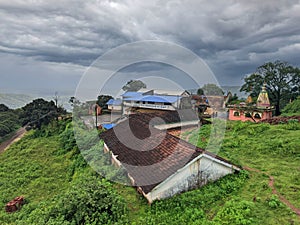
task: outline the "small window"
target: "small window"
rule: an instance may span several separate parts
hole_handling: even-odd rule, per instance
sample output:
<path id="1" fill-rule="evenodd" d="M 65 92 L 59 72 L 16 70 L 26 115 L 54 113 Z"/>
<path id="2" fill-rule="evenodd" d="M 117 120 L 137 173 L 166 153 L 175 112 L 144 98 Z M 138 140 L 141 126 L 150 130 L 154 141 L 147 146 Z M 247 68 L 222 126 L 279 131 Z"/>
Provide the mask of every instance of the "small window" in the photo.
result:
<path id="1" fill-rule="evenodd" d="M 156 104 L 154 102 L 150 101 L 149 100 L 148 104 Z"/>
<path id="2" fill-rule="evenodd" d="M 250 112 L 245 112 L 245 117 L 251 118 L 252 117 Z"/>
<path id="3" fill-rule="evenodd" d="M 234 116 L 239 117 L 240 115 L 241 114 L 237 111 L 235 111 L 234 114 Z"/>
<path id="4" fill-rule="evenodd" d="M 173 105 L 171 103 L 167 102 L 165 102 L 164 105 Z"/>
<path id="5" fill-rule="evenodd" d="M 254 118 L 259 119 L 261 119 L 261 115 L 259 113 L 255 113 Z"/>

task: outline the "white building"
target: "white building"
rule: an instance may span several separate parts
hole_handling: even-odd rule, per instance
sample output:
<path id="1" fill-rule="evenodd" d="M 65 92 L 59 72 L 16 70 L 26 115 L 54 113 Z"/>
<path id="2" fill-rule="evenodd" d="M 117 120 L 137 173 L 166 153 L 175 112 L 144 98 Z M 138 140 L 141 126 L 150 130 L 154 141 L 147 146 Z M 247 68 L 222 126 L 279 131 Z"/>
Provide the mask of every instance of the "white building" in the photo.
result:
<path id="1" fill-rule="evenodd" d="M 142 89 L 137 92 L 127 92 L 122 95 L 123 109 L 123 114 L 129 114 L 131 108 L 139 108 L 154 109 L 167 110 L 174 111 L 178 109 L 183 108 L 183 103 L 186 102 L 190 95 L 187 91 L 174 91 L 158 90 L 154 90 Z"/>
<path id="2" fill-rule="evenodd" d="M 107 105 L 109 110 L 114 111 L 121 111 L 122 109 L 122 100 L 120 99 L 111 99 L 106 103 Z"/>

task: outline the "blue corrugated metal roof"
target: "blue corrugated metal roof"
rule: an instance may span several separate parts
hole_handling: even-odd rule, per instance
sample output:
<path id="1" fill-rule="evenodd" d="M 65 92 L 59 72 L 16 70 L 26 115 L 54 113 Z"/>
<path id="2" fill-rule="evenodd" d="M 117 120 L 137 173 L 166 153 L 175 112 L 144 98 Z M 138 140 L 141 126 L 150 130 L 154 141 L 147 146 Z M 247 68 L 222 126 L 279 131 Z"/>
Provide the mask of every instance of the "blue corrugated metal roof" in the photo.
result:
<path id="1" fill-rule="evenodd" d="M 113 104 L 114 100 L 115 99 L 111 99 L 105 104 L 109 105 Z"/>
<path id="2" fill-rule="evenodd" d="M 121 105 L 122 101 L 121 99 L 117 99 L 113 100 L 115 99 L 111 99 L 105 104 L 109 105 L 113 105 L 118 106 L 116 105 Z"/>
<path id="3" fill-rule="evenodd" d="M 145 101 L 149 102 L 164 103 L 173 103 L 177 101 L 181 97 L 173 96 L 157 95 L 148 95 L 144 96 L 140 96 L 129 98 L 128 98 L 125 100 L 132 101 Z"/>
<path id="4" fill-rule="evenodd" d="M 113 124 L 102 124 L 102 127 L 106 129 L 107 130 L 112 128 L 117 124 L 111 123 Z"/>

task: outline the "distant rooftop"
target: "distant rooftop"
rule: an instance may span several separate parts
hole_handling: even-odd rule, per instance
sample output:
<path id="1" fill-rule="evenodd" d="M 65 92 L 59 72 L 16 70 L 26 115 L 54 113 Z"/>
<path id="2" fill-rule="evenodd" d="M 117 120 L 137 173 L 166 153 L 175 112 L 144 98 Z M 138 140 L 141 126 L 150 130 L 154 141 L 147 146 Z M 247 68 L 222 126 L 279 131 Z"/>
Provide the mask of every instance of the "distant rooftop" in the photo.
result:
<path id="1" fill-rule="evenodd" d="M 142 96 L 143 92 L 138 92 L 128 91 L 123 94 L 122 95 L 122 96 L 127 98 L 128 97 L 133 97 Z"/>
<path id="2" fill-rule="evenodd" d="M 140 95 L 136 95 L 136 96 L 124 99 L 130 101 L 145 101 L 149 102 L 164 103 L 173 103 L 179 100 L 180 98 L 181 97 L 173 96 L 155 95 L 144 95 L 146 96 Z"/>
<path id="3" fill-rule="evenodd" d="M 122 104 L 122 100 L 120 99 L 111 99 L 105 104 L 110 105 L 112 105 L 117 106 L 118 104 L 118 106 Z"/>

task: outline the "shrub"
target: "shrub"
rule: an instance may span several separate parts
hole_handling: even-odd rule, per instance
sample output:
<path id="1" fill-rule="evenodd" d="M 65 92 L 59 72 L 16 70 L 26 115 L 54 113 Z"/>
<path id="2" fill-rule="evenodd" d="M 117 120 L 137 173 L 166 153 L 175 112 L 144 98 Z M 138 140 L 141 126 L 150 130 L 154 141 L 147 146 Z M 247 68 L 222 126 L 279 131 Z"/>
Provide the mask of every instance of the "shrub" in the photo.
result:
<path id="1" fill-rule="evenodd" d="M 254 203 L 248 201 L 236 199 L 233 199 L 225 203 L 224 207 L 219 211 L 214 219 L 215 222 L 222 224 L 239 224 L 243 225 L 252 224 L 253 222 L 253 218 L 249 217 L 251 216 L 251 212 L 254 206 Z"/>

